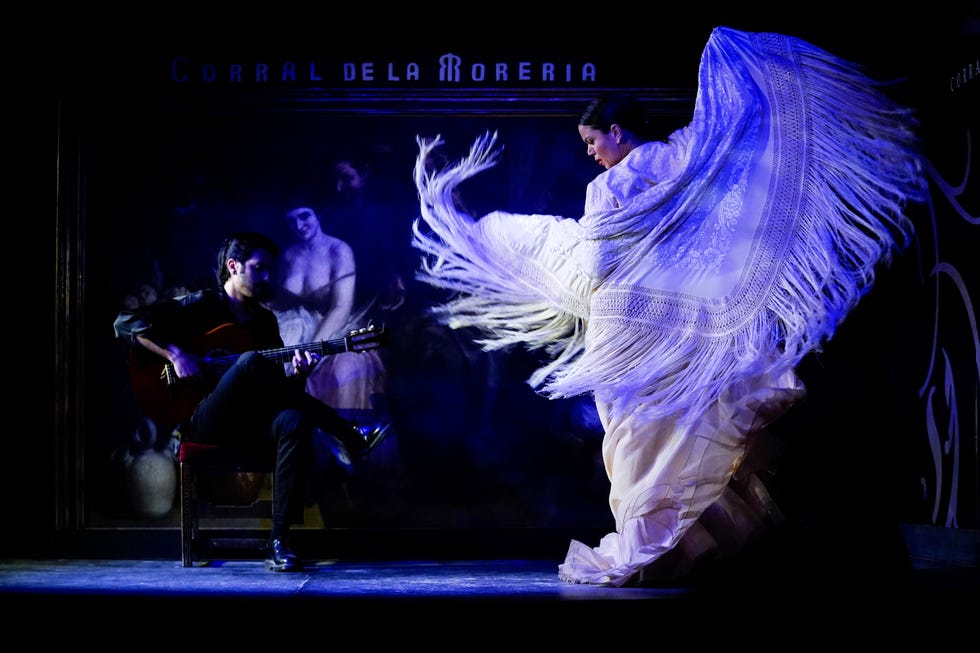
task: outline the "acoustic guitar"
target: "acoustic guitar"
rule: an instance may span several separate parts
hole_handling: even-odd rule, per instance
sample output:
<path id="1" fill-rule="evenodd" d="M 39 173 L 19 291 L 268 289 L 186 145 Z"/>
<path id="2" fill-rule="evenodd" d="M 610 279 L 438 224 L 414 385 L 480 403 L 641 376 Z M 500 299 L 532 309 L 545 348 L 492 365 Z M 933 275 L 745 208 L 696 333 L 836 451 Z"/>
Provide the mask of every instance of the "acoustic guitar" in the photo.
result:
<path id="1" fill-rule="evenodd" d="M 216 384 L 222 373 L 232 366 L 243 353 L 254 350 L 266 358 L 283 364 L 291 361 L 295 351 L 316 353 L 323 357 L 348 352 L 365 352 L 385 345 L 387 337 L 384 329 L 371 326 L 353 330 L 342 338 L 313 342 L 266 350 L 255 350 L 250 336 L 236 324 L 227 323 L 210 330 L 189 346 L 188 350 L 201 356 L 202 373 L 192 378 L 181 379 L 177 375 L 172 363 L 168 361 L 161 366 L 156 358 L 152 363 L 141 362 L 131 354 L 129 367 L 131 382 L 137 403 L 145 416 L 166 427 L 175 426 L 191 415 L 198 404 Z"/>

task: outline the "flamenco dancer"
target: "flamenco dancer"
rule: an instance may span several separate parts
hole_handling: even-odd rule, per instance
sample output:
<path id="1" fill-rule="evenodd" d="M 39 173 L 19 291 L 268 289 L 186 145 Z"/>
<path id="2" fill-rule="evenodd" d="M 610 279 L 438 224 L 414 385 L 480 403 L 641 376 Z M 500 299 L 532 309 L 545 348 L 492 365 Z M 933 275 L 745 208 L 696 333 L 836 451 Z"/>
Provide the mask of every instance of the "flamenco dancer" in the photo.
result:
<path id="1" fill-rule="evenodd" d="M 497 162 L 496 134 L 482 136 L 459 163 L 433 172 L 427 164 L 442 138 L 421 139 L 415 173 L 425 230 L 417 220 L 412 244 L 424 254 L 419 279 L 452 292 L 448 301 L 431 309 L 452 328 L 477 327 L 488 351 L 518 345 L 550 355 L 528 383 L 551 398 L 593 395 L 604 431 L 602 449 L 616 529 L 593 547 L 573 540 L 558 573 L 567 582 L 620 586 L 669 580 L 743 548 L 772 518 L 772 503 L 757 475 L 767 426 L 806 394 L 795 368 L 808 353 L 819 350 L 874 283 L 876 270 L 908 245 L 914 229 L 905 212 L 908 203 L 926 200 L 912 111 L 891 101 L 860 67 L 794 37 L 716 27 L 702 52 L 696 102 L 692 122 L 659 141 L 648 135 L 642 112 L 629 97 L 598 98 L 587 107 L 577 127 L 589 155 L 605 168 L 586 188 L 584 213 L 578 218 L 493 212 L 475 220 L 454 208 L 453 188 Z"/>

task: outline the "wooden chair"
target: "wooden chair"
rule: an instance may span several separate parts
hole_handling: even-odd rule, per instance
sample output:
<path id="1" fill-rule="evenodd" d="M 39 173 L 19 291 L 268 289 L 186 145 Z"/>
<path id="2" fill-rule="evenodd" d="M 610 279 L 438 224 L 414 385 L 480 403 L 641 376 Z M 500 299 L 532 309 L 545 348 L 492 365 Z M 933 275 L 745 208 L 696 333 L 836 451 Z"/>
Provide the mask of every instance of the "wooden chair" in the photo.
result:
<path id="1" fill-rule="evenodd" d="M 181 561 L 183 567 L 191 567 L 219 548 L 242 548 L 263 550 L 267 543 L 267 537 L 256 537 L 256 529 L 230 528 L 221 530 L 222 535 L 204 537 L 200 520 L 207 518 L 223 519 L 272 520 L 272 498 L 259 496 L 244 503 L 229 501 L 220 496 L 202 492 L 202 483 L 207 475 L 212 479 L 219 475 L 246 473 L 272 474 L 275 470 L 273 457 L 233 448 L 182 441 L 178 450 L 180 493 L 181 497 L 180 518 Z"/>

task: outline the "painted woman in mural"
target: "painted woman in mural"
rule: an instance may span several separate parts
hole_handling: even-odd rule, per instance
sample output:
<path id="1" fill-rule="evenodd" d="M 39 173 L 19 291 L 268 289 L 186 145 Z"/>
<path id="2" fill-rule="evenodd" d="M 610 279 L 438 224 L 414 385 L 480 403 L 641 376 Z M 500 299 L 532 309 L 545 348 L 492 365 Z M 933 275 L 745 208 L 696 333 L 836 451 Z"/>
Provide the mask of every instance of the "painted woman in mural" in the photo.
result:
<path id="1" fill-rule="evenodd" d="M 366 326 L 362 321 L 363 313 L 355 304 L 357 269 L 353 248 L 347 242 L 323 231 L 320 217 L 310 201 L 299 200 L 285 210 L 284 218 L 294 239 L 283 252 L 276 299 L 271 305 L 280 322 L 283 339 L 287 346 L 340 338 L 355 329 Z M 376 403 L 384 392 L 385 372 L 381 359 L 376 351 L 343 353 L 332 357 L 314 369 L 307 381 L 307 390 L 322 401 L 353 418 L 376 417 Z"/>
<path id="2" fill-rule="evenodd" d="M 345 240 L 324 230 L 315 195 L 296 194 L 282 213 L 292 239 L 282 253 L 276 281 L 277 287 L 275 298 L 269 305 L 279 321 L 282 339 L 287 347 L 309 343 L 342 339 L 351 332 L 368 326 L 365 307 L 357 304 L 356 291 L 359 275 L 353 247 Z M 378 348 L 367 351 L 346 351 L 324 358 L 311 371 L 306 380 L 306 391 L 347 418 L 367 423 L 387 419 L 384 399 L 387 381 L 387 371 Z M 374 468 L 386 469 L 396 462 L 391 446 L 384 447 L 385 455 L 360 462 L 356 474 L 348 474 L 341 493 L 333 480 L 337 473 L 335 460 L 350 460 L 350 456 L 337 451 L 337 442 L 318 437 L 314 442 L 314 483 L 311 488 L 325 523 L 336 524 L 359 518 L 366 488 L 377 491 L 372 482 L 375 477 L 386 478 L 383 474 L 365 474 Z M 388 334 L 380 333 L 379 344 L 384 345 Z"/>
<path id="3" fill-rule="evenodd" d="M 452 328 L 476 327 L 487 350 L 521 346 L 550 356 L 528 383 L 551 398 L 593 395 L 604 431 L 602 451 L 616 529 L 593 547 L 573 540 L 558 576 L 569 582 L 617 586 L 662 581 L 684 575 L 706 560 L 734 554 L 776 519 L 777 512 L 754 472 L 762 466 L 766 427 L 806 394 L 795 368 L 807 354 L 819 350 L 873 284 L 877 268 L 906 247 L 913 231 L 905 205 L 924 200 L 925 191 L 911 111 L 894 104 L 859 67 L 799 39 L 771 33 L 744 33 L 720 26 L 713 31 L 701 56 L 698 93 L 692 121 L 660 142 L 647 133 L 642 113 L 629 98 L 599 98 L 588 106 L 577 127 L 588 153 L 605 169 L 588 186 L 581 218 L 492 212 L 475 220 L 455 210 L 451 197 L 456 185 L 497 163 L 496 134 L 482 136 L 460 162 L 433 172 L 424 166 L 442 138 L 421 138 L 415 174 L 425 229 L 417 224 L 413 244 L 425 254 L 419 278 L 454 294 L 432 310 Z"/>

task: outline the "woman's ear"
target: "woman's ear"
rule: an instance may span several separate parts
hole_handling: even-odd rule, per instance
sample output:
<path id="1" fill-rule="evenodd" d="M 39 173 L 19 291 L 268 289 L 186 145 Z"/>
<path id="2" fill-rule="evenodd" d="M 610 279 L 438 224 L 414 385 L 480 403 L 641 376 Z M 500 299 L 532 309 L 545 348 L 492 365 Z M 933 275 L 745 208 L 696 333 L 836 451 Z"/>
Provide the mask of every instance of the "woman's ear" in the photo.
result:
<path id="1" fill-rule="evenodd" d="M 617 123 L 613 123 L 610 128 L 610 132 L 613 136 L 617 144 L 621 141 L 623 133 L 622 129 Z"/>

